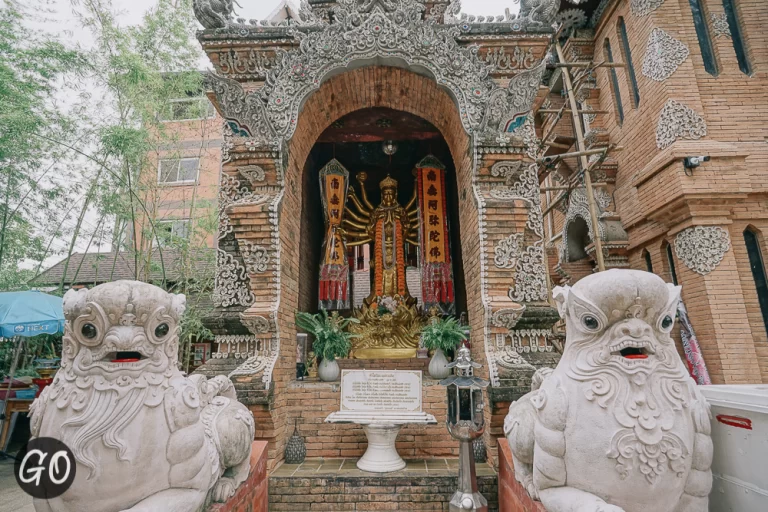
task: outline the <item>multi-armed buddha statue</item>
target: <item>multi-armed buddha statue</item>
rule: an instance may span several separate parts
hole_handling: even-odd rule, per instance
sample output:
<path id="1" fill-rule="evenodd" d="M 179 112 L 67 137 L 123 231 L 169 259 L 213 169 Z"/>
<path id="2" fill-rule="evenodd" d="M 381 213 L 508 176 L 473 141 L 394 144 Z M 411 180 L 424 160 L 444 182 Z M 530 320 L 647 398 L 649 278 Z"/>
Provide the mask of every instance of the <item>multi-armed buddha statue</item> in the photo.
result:
<path id="1" fill-rule="evenodd" d="M 361 322 L 352 326 L 351 330 L 360 336 L 353 345 L 352 357 L 371 358 L 414 357 L 418 348 L 419 334 L 423 325 L 422 316 L 416 307 L 416 301 L 410 294 L 406 280 L 405 245 L 409 244 L 415 247 L 419 247 L 419 212 L 416 206 L 417 192 L 404 208 L 397 202 L 398 182 L 388 176 L 380 183 L 381 193 L 381 204 L 376 208 L 370 203 L 365 189 L 366 173 L 362 172 L 355 176 L 360 185 L 360 199 L 351 187 L 350 202 L 345 210 L 344 233 L 348 246 L 373 244 L 372 264 L 374 276 L 374 282 L 371 293 L 363 302 L 362 308 L 354 312 Z M 351 210 L 353 205 L 358 213 Z"/>
<path id="2" fill-rule="evenodd" d="M 360 190 L 359 194 L 349 183 L 349 174 L 338 161 L 332 160 L 321 172 L 321 190 L 326 211 L 325 255 L 320 272 L 320 306 L 326 309 L 350 309 L 350 291 L 348 283 L 349 267 L 344 256 L 348 247 L 371 245 L 371 265 L 373 276 L 370 295 L 363 300 L 361 307 L 353 310 L 353 315 L 361 322 L 348 328 L 359 336 L 354 340 L 350 357 L 366 359 L 414 358 L 419 345 L 419 336 L 429 314 L 453 313 L 454 304 L 452 275 L 445 203 L 445 171 L 433 156 L 424 160 L 415 170 L 416 182 L 411 200 L 403 207 L 398 201 L 398 182 L 389 175 L 380 183 L 381 201 L 378 207 L 373 206 L 366 191 L 367 172 L 359 172 L 356 176 Z M 418 307 L 417 300 L 411 295 L 406 278 L 406 246 L 420 253 L 422 309 Z M 421 221 L 426 212 L 429 228 Z"/>

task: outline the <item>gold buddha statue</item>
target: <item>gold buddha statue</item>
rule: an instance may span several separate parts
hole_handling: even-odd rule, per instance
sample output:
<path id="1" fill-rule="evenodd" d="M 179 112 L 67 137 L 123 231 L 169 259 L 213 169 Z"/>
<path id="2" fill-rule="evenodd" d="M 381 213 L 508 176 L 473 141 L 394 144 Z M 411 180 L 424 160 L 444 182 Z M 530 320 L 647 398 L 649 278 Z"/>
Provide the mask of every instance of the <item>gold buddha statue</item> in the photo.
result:
<path id="1" fill-rule="evenodd" d="M 375 209 L 368 199 L 365 187 L 366 173 L 362 172 L 357 175 L 361 190 L 359 199 L 354 188 L 350 187 L 349 201 L 351 205 L 346 206 L 343 235 L 348 246 L 373 244 L 372 263 L 374 278 L 371 294 L 365 299 L 362 307 L 354 313 L 361 323 L 350 325 L 350 331 L 361 336 L 353 341 L 351 357 L 367 359 L 372 358 L 404 358 L 415 357 L 419 342 L 419 335 L 424 322 L 415 305 L 417 301 L 410 295 L 406 280 L 405 245 L 409 244 L 418 248 L 419 211 L 416 205 L 417 195 L 415 190 L 413 197 L 404 208 L 397 200 L 398 182 L 389 176 L 380 183 L 382 202 Z M 356 212 L 349 207 L 354 205 Z"/>

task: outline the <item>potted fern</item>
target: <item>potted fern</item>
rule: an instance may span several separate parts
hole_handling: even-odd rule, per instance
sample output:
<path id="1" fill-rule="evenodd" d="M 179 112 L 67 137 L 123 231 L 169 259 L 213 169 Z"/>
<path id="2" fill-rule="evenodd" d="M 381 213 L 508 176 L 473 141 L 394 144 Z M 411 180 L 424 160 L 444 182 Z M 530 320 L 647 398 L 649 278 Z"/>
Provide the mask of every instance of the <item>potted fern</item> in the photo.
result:
<path id="1" fill-rule="evenodd" d="M 321 380 L 327 382 L 338 380 L 340 373 L 340 369 L 336 359 L 346 357 L 351 349 L 351 339 L 358 336 L 345 331 L 350 323 L 360 323 L 357 319 L 351 318 L 347 319 L 334 312 L 329 316 L 324 308 L 320 313 L 314 314 L 303 312 L 296 312 L 296 325 L 314 336 L 313 350 L 317 358 L 322 360 L 318 367 L 318 375 Z"/>
<path id="2" fill-rule="evenodd" d="M 448 361 L 445 355 L 446 351 L 455 349 L 461 342 L 467 339 L 465 328 L 454 318 L 451 317 L 447 318 L 433 318 L 430 323 L 423 328 L 422 333 L 422 343 L 424 347 L 430 350 L 435 350 L 428 368 L 430 376 L 435 379 L 442 379 L 447 378 L 452 371 L 447 367 Z"/>

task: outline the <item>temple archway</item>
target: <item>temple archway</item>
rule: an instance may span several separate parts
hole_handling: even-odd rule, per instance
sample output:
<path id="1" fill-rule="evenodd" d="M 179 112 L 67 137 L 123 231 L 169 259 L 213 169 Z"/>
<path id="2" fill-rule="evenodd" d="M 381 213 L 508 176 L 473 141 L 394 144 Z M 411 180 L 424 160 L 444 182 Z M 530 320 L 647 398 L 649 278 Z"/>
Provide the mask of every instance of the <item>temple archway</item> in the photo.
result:
<path id="1" fill-rule="evenodd" d="M 465 275 L 463 261 L 481 257 L 478 244 L 466 243 L 478 239 L 477 224 L 465 219 L 478 219 L 472 191 L 473 162 L 470 158 L 470 140 L 462 126 L 458 108 L 450 95 L 433 80 L 410 71 L 392 67 L 367 67 L 353 70 L 330 79 L 308 98 L 302 109 L 295 134 L 288 145 L 289 158 L 285 174 L 287 192 L 281 208 L 301 215 L 281 215 L 280 233 L 296 232 L 299 238 L 286 246 L 296 250 L 283 252 L 284 264 L 299 269 L 295 283 L 286 282 L 283 276 L 283 285 L 298 291 L 295 296 L 284 294 L 279 308 L 287 313 L 297 310 L 317 311 L 316 288 L 319 260 L 317 250 L 319 246 L 318 229 L 322 224 L 316 178 L 318 170 L 334 157 L 333 141 L 336 136 L 336 155 L 351 172 L 359 171 L 354 167 L 367 164 L 360 155 L 343 157 L 342 153 L 351 151 L 350 140 L 344 141 L 344 129 L 334 127 L 341 120 L 360 124 L 361 118 L 367 117 L 375 123 L 378 119 L 390 117 L 403 123 L 412 134 L 418 131 L 418 125 L 423 124 L 423 134 L 399 138 L 404 144 L 403 154 L 393 156 L 393 163 L 399 167 L 397 176 L 409 176 L 415 164 L 431 152 L 446 164 L 450 194 L 451 236 L 454 275 L 458 275 L 457 312 L 466 312 L 467 297 L 481 297 L 480 275 Z M 378 127 L 363 130 L 357 125 L 354 132 L 368 140 L 370 151 L 376 146 L 380 152 L 382 135 L 395 133 Z M 482 314 L 467 313 L 478 343 L 482 348 L 484 327 Z M 370 189 L 374 194 L 379 182 L 377 173 L 371 173 Z M 294 363 L 293 351 L 285 351 L 285 367 Z M 403 189 L 400 199 L 404 205 L 412 189 L 412 185 Z M 378 84 L 374 87 L 361 89 L 358 84 Z M 383 161 L 379 158 L 379 174 L 384 173 Z M 378 205 L 378 197 L 374 195 L 371 202 Z"/>

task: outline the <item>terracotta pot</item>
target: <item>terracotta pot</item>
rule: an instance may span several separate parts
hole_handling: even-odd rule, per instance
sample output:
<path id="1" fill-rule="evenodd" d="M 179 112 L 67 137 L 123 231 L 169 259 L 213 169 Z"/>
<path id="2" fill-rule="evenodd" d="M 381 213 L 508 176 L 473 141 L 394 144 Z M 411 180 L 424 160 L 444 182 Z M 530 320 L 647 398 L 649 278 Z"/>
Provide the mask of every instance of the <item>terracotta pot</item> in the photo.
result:
<path id="1" fill-rule="evenodd" d="M 321 381 L 330 382 L 338 380 L 340 376 L 340 368 L 336 360 L 323 359 L 318 368 L 318 375 Z"/>
<path id="2" fill-rule="evenodd" d="M 448 360 L 441 349 L 437 349 L 434 354 L 429 364 L 428 369 L 430 376 L 434 379 L 440 380 L 446 378 L 451 375 L 451 370 L 447 368 Z"/>

